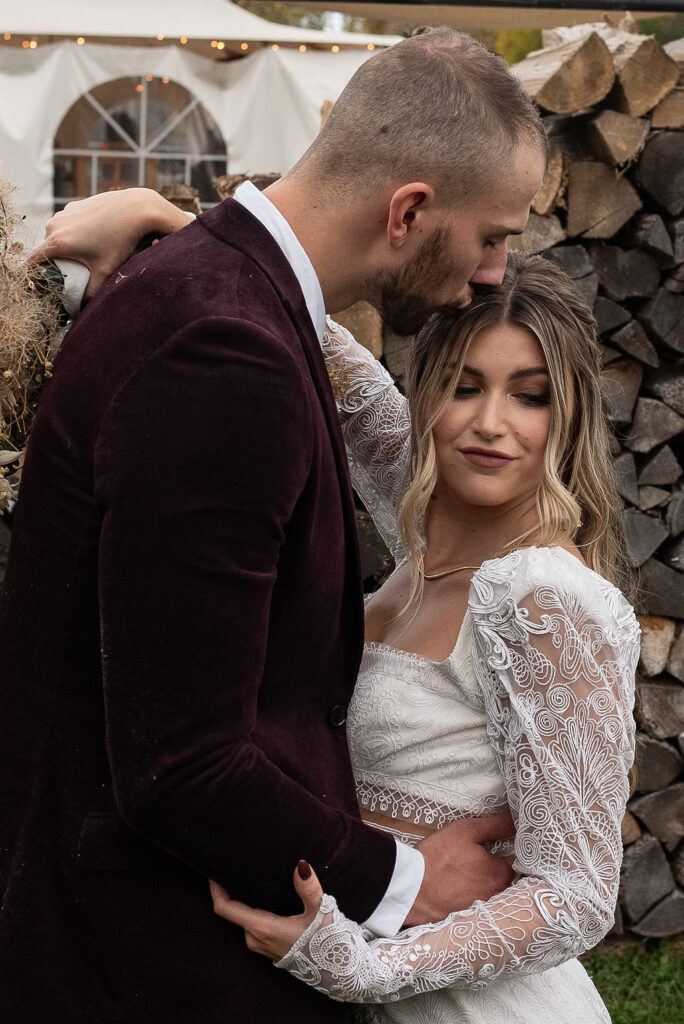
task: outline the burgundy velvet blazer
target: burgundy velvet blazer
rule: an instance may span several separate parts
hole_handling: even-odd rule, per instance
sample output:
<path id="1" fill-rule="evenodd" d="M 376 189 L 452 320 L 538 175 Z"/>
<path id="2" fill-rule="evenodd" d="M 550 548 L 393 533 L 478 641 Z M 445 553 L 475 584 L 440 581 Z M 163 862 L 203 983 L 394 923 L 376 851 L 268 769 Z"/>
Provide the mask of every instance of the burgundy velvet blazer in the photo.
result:
<path id="1" fill-rule="evenodd" d="M 68 335 L 34 423 L 0 607 L 0 882 L 5 895 L 0 925 L 0 1020 L 13 1024 L 304 1024 L 344 1020 L 349 1012 L 245 949 L 242 932 L 213 915 L 206 878 L 218 879 L 232 895 L 281 912 L 298 912 L 290 878 L 298 858 L 308 858 L 348 914 L 363 921 L 382 898 L 394 868 L 395 842 L 360 823 L 342 720 L 355 681 L 362 645 L 362 604 L 352 499 L 342 439 L 322 355 L 295 276 L 270 234 L 242 207 L 230 199 L 175 236 L 134 258 L 109 281 Z"/>

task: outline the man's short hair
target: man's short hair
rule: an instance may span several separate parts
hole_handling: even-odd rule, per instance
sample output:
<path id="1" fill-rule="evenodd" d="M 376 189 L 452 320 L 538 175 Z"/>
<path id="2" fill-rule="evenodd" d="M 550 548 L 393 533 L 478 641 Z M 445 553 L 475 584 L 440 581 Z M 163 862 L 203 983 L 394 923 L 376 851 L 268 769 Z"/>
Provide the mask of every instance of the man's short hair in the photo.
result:
<path id="1" fill-rule="evenodd" d="M 511 164 L 513 153 L 521 144 L 546 150 L 546 139 L 539 114 L 503 60 L 466 34 L 441 26 L 415 35 L 373 56 L 358 69 L 337 100 L 322 131 L 294 171 L 315 172 L 320 183 L 338 195 L 367 194 L 381 186 L 417 180 L 441 186 L 443 196 L 453 201 L 490 187 Z"/>

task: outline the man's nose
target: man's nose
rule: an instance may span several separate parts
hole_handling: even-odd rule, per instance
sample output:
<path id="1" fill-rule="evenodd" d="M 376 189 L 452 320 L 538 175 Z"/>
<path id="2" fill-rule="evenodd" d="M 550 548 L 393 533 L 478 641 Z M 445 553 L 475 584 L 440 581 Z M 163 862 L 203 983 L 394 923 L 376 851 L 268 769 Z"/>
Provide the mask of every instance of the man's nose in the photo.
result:
<path id="1" fill-rule="evenodd" d="M 498 285 L 502 283 L 506 266 L 507 254 L 506 242 L 502 242 L 493 247 L 486 249 L 475 271 L 471 277 L 469 283 L 485 285 Z"/>

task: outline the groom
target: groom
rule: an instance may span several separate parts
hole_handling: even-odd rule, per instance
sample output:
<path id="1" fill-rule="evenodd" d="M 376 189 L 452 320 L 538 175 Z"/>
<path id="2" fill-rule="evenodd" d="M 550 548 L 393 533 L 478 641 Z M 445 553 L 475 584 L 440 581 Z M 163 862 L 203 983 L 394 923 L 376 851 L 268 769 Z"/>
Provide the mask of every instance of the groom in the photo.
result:
<path id="1" fill-rule="evenodd" d="M 347 914 L 383 932 L 440 917 L 506 884 L 507 878 L 476 843 L 497 836 L 497 824 L 456 823 L 411 851 L 359 822 L 343 726 L 361 652 L 363 622 L 353 506 L 339 425 L 319 345 L 325 312 L 367 298 L 395 328 L 412 333 L 433 309 L 466 305 L 472 284 L 501 281 L 508 234 L 522 231 L 544 168 L 544 136 L 537 116 L 502 63 L 465 36 L 439 29 L 401 43 L 363 64 L 340 97 L 321 135 L 291 172 L 261 195 L 249 186 L 183 231 L 131 261 L 103 287 L 69 335 L 34 425 L 0 608 L 3 663 L 0 685 L 0 878 L 5 900 L 0 926 L 0 1018 L 16 1024 L 248 1024 L 342 1021 L 347 1011 L 246 952 L 239 932 L 213 917 L 206 879 L 213 878 L 246 902 L 292 913 L 291 872 L 300 857 L 309 860 Z"/>

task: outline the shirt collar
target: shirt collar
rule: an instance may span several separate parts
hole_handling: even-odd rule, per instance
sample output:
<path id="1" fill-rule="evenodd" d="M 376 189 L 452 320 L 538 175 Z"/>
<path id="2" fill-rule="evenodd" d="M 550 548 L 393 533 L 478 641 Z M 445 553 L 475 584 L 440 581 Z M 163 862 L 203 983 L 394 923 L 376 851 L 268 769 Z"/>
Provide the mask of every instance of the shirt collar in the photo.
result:
<path id="1" fill-rule="evenodd" d="M 325 307 L 323 295 L 317 276 L 309 258 L 288 222 L 271 201 L 250 182 L 245 182 L 238 187 L 233 198 L 255 216 L 274 238 L 294 272 L 303 294 L 308 311 L 319 340 L 321 339 L 326 328 Z"/>

